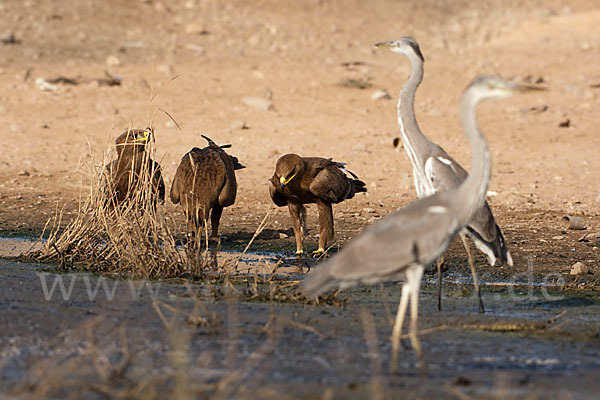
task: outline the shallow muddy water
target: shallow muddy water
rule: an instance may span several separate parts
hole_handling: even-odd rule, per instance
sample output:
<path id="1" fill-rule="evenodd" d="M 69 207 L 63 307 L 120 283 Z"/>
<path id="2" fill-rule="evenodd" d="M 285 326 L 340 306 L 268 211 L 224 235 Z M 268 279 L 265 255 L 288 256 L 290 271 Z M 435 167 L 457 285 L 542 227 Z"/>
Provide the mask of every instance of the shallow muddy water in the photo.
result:
<path id="1" fill-rule="evenodd" d="M 562 292 L 538 287 L 484 286 L 483 294 L 487 312 L 481 315 L 467 285 L 445 285 L 442 312 L 436 310 L 435 285 L 424 283 L 421 293 L 419 319 L 427 376 L 421 376 L 416 370 L 413 350 L 402 349 L 397 373 L 390 374 L 390 316 L 396 309 L 401 286 L 394 284 L 370 288 L 358 287 L 339 294 L 346 302 L 341 307 L 238 301 L 234 296 L 216 301 L 211 286 L 107 279 L 85 274 L 52 274 L 39 265 L 0 260 L 0 359 L 0 390 L 6 393 L 29 393 L 44 389 L 57 398 L 72 392 L 87 396 L 99 393 L 99 387 L 115 390 L 155 390 L 231 398 L 320 398 L 326 394 L 336 398 L 398 398 L 402 396 L 429 398 L 456 398 L 462 394 L 478 398 L 594 398 L 600 389 L 600 298 L 594 292 Z M 127 367 L 119 368 L 125 358 Z"/>

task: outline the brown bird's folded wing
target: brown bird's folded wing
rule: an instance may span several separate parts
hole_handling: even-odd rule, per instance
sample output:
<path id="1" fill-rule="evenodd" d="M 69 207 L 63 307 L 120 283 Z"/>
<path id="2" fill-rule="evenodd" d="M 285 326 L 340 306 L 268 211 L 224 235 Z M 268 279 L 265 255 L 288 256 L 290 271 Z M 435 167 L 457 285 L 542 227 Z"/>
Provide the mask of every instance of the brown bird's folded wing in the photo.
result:
<path id="1" fill-rule="evenodd" d="M 320 170 L 315 176 L 310 184 L 309 189 L 315 196 L 322 200 L 332 203 L 337 203 L 343 201 L 346 197 L 350 190 L 350 181 L 340 169 L 332 163 L 332 164 Z"/>

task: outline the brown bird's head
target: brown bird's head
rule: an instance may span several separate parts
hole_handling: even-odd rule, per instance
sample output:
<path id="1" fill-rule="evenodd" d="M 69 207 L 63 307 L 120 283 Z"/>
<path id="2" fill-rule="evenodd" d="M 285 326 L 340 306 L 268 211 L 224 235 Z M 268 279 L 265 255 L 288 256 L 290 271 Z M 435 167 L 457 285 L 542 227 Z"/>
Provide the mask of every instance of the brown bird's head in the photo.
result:
<path id="1" fill-rule="evenodd" d="M 279 158 L 276 164 L 275 170 L 275 174 L 279 179 L 280 184 L 282 189 L 291 181 L 298 176 L 302 175 L 304 171 L 304 164 L 301 157 L 296 154 L 286 154 Z"/>
<path id="2" fill-rule="evenodd" d="M 117 151 L 119 155 L 120 155 L 125 147 L 136 149 L 143 150 L 144 148 L 150 140 L 154 140 L 154 134 L 152 128 L 147 128 L 145 129 L 129 129 L 127 130 L 117 137 L 115 142 L 117 147 Z"/>

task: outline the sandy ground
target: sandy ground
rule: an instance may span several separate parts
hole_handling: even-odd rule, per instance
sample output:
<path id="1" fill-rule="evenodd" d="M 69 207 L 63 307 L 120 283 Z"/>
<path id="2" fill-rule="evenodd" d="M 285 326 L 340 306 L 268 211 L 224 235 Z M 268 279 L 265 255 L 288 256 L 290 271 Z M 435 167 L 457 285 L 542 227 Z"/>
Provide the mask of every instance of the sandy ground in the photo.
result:
<path id="1" fill-rule="evenodd" d="M 238 173 L 239 190 L 236 204 L 225 211 L 220 231 L 226 236 L 247 240 L 272 206 L 266 185 L 278 156 L 290 152 L 342 160 L 367 183 L 369 192 L 336 206 L 336 236 L 342 243 L 369 223 L 415 198 L 409 161 L 404 152 L 396 153 L 391 144 L 398 131 L 395 114 L 395 98 L 409 73 L 408 59 L 373 47 L 376 42 L 412 34 L 419 42 L 426 59 L 424 81 L 416 96 L 416 111 L 422 130 L 468 168 L 470 161 L 469 145 L 458 123 L 458 99 L 463 88 L 476 74 L 497 74 L 506 78 L 542 80 L 549 92 L 482 104 L 479 111 L 480 124 L 487 136 L 494 156 L 490 203 L 511 247 L 517 266 L 530 257 L 547 257 L 537 264 L 565 269 L 577 261 L 589 262 L 592 272 L 598 272 L 599 252 L 578 242 L 579 233 L 562 234 L 557 220 L 565 213 L 583 214 L 591 231 L 600 229 L 598 214 L 599 188 L 594 175 L 599 168 L 597 126 L 599 117 L 592 111 L 600 100 L 600 74 L 595 66 L 600 45 L 600 10 L 593 1 L 488 2 L 475 6 L 468 1 L 370 2 L 367 7 L 360 2 L 316 1 L 293 2 L 193 1 L 180 2 L 106 2 L 80 1 L 72 5 L 49 1 L 1 2 L 0 32 L 8 43 L 12 32 L 16 43 L 1 44 L 0 77 L 0 230 L 6 234 L 37 234 L 57 209 L 66 205 L 64 222 L 68 222 L 82 196 L 86 196 L 91 166 L 102 164 L 104 154 L 114 158 L 113 138 L 130 125 L 156 127 L 156 158 L 162 163 L 168 188 L 181 156 L 193 146 L 204 146 L 203 133 L 220 143 L 233 143 L 231 151 L 248 167 Z M 286 208 L 275 209 L 267 232 L 292 234 Z M 249 97 L 271 101 L 271 110 L 263 111 L 243 103 Z M 39 89 L 43 82 L 62 77 L 74 79 L 78 85 L 56 83 L 47 90 Z M 105 71 L 122 79 L 121 86 L 104 85 Z M 363 90 L 339 84 L 353 78 L 371 86 Z M 393 99 L 372 101 L 371 96 L 377 90 L 387 90 Z M 309 227 L 316 227 L 315 207 L 309 209 Z M 181 218 L 181 212 L 167 201 L 166 211 Z M 294 248 L 292 237 L 280 241 L 279 247 Z M 180 131 L 161 109 L 169 113 L 181 127 Z"/>

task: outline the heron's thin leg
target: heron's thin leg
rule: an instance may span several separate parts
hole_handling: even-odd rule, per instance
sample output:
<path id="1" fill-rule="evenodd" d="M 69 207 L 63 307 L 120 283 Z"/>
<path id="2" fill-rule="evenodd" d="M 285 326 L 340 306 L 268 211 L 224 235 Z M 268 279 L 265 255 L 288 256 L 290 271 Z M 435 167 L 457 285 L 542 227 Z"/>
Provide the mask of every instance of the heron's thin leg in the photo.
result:
<path id="1" fill-rule="evenodd" d="M 392 362 L 390 370 L 393 374 L 397 371 L 398 355 L 402 327 L 408 304 L 409 296 L 410 292 L 408 283 L 404 283 L 402 287 L 401 296 L 395 321 L 393 326 L 392 335 Z"/>
<path id="2" fill-rule="evenodd" d="M 438 311 L 441 311 L 441 306 L 442 284 L 442 266 L 444 262 L 444 257 L 440 256 L 437 261 L 437 273 L 438 277 L 437 286 L 437 305 Z"/>
<path id="3" fill-rule="evenodd" d="M 423 270 L 422 266 L 415 268 L 411 268 L 407 270 L 407 283 L 410 292 L 411 312 L 409 334 L 412 345 L 417 357 L 419 370 L 424 375 L 426 371 L 425 368 L 425 364 L 422 355 L 422 350 L 418 335 L 418 309 L 419 291 Z"/>
<path id="4" fill-rule="evenodd" d="M 479 283 L 472 256 L 469 245 L 465 237 L 462 233 L 460 236 L 467 254 L 468 259 L 468 263 L 472 273 L 476 296 L 477 294 L 479 305 L 479 312 L 484 314 L 485 310 L 483 304 L 479 286 Z"/>

